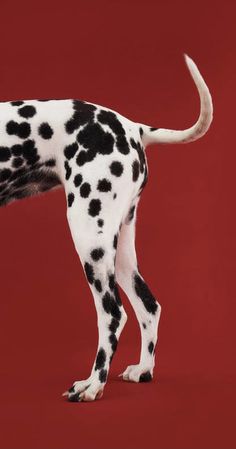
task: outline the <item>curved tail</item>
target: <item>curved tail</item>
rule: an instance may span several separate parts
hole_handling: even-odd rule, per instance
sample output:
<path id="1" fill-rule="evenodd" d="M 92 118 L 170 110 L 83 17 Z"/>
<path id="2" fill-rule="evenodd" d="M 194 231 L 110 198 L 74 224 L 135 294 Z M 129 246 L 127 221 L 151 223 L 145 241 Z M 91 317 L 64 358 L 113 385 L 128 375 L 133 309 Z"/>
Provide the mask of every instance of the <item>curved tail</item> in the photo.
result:
<path id="1" fill-rule="evenodd" d="M 141 125 L 143 132 L 142 138 L 144 145 L 155 143 L 167 144 L 186 143 L 196 140 L 203 136 L 209 128 L 213 117 L 213 108 L 211 95 L 207 86 L 196 65 L 191 58 L 185 55 L 185 61 L 200 95 L 200 114 L 196 123 L 190 128 L 183 130 L 175 130 L 151 128 L 151 127 L 145 125 Z"/>

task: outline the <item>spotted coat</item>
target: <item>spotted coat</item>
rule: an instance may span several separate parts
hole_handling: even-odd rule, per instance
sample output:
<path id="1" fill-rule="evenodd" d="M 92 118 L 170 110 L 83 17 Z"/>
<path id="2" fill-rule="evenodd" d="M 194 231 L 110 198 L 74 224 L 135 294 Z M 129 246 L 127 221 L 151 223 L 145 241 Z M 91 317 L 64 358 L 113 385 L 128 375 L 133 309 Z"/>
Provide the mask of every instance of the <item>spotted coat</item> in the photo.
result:
<path id="1" fill-rule="evenodd" d="M 135 222 L 139 198 L 148 178 L 148 172 L 145 148 L 149 143 L 174 143 L 194 140 L 202 135 L 210 125 L 212 114 L 212 107 L 210 94 L 195 64 L 188 57 L 186 61 L 200 94 L 202 110 L 199 120 L 192 128 L 182 131 L 164 130 L 133 122 L 110 109 L 80 100 L 24 100 L 0 103 L 0 205 L 5 205 L 16 200 L 62 186 L 66 192 L 67 216 L 73 240 L 94 298 L 98 319 L 98 349 L 90 376 L 85 380 L 77 381 L 65 394 L 71 402 L 90 401 L 102 396 L 112 358 L 117 348 L 118 340 L 127 319 L 121 300 L 118 285 L 122 288 L 131 302 L 139 323 L 142 340 L 140 360 L 137 365 L 130 365 L 122 375 L 123 379 L 138 382 L 146 382 L 152 380 L 155 358 L 155 349 L 161 308 L 139 271 L 135 249 Z"/>

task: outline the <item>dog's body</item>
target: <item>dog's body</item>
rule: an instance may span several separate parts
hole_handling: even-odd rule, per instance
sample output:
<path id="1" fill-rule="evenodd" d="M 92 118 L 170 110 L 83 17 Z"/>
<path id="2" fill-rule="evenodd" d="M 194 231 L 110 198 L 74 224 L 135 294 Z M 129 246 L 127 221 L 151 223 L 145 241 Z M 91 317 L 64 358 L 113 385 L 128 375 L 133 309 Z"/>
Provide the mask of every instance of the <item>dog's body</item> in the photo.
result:
<path id="1" fill-rule="evenodd" d="M 138 382 L 151 380 L 154 366 L 154 352 L 157 339 L 157 331 L 161 309 L 138 271 L 135 249 L 135 219 L 138 201 L 142 190 L 147 180 L 147 166 L 144 148 L 149 143 L 168 143 L 187 142 L 197 139 L 207 131 L 212 118 L 212 106 L 210 94 L 198 70 L 192 60 L 186 58 L 187 64 L 197 86 L 201 100 L 201 112 L 198 122 L 190 129 L 183 131 L 177 131 L 158 129 L 132 122 L 119 114 L 106 108 L 77 100 L 32 100 L 0 103 L 0 204 L 4 205 L 14 200 L 38 193 L 63 185 L 67 196 L 67 216 L 73 239 L 93 295 L 98 316 L 99 341 L 97 354 L 90 377 L 84 381 L 75 382 L 73 387 L 66 393 L 71 401 L 92 400 L 101 396 L 105 385 L 111 360 L 116 348 L 120 334 L 126 321 L 126 315 L 120 300 L 117 284 L 121 286 L 131 302 L 140 325 L 142 343 L 140 363 L 129 367 L 123 374 L 123 379 Z"/>

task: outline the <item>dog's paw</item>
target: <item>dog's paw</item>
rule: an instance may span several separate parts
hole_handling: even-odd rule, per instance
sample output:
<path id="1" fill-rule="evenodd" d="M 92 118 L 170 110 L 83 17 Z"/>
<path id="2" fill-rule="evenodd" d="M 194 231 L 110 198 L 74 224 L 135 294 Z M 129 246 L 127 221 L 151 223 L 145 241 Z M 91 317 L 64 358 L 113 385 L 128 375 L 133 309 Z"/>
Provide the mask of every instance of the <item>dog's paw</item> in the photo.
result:
<path id="1" fill-rule="evenodd" d="M 96 380 L 90 378 L 82 381 L 78 381 L 74 382 L 73 386 L 66 391 L 62 396 L 67 396 L 68 400 L 71 402 L 83 402 L 94 401 L 95 399 L 99 399 L 102 397 L 103 393 L 103 386 L 101 386 L 101 383 Z"/>
<path id="2" fill-rule="evenodd" d="M 126 370 L 120 375 L 125 381 L 129 381 L 138 383 L 139 382 L 149 382 L 152 380 L 153 376 L 153 369 L 148 368 L 138 364 L 139 365 L 134 365 L 128 366 Z"/>

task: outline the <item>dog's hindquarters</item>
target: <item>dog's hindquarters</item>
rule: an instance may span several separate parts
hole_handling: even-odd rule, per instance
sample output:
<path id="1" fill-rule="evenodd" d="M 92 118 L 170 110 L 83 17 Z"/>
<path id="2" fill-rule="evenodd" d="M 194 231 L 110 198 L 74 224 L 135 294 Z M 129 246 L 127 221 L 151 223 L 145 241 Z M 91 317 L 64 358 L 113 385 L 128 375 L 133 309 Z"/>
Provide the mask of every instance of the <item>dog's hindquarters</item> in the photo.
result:
<path id="1" fill-rule="evenodd" d="M 135 183 L 132 179 L 133 174 L 132 161 L 136 160 L 137 152 L 131 145 L 129 155 L 124 155 L 117 153 L 105 156 L 99 155 L 87 164 L 79 167 L 74 159 L 69 159 L 70 175 L 65 181 L 65 188 L 67 196 L 67 217 L 75 247 L 81 261 L 90 288 L 94 299 L 98 320 L 98 345 L 97 356 L 88 380 L 75 382 L 72 388 L 67 393 L 70 401 L 88 400 L 92 400 L 101 395 L 108 375 L 110 364 L 118 343 L 119 337 L 126 321 L 126 314 L 121 302 L 116 281 L 115 262 L 120 229 L 129 212 L 133 196 L 137 195 L 143 180 L 144 172 Z M 124 164 L 126 158 L 128 163 Z"/>
<path id="2" fill-rule="evenodd" d="M 72 388 L 66 393 L 72 401 L 91 400 L 101 396 L 107 377 L 112 357 L 117 345 L 119 337 L 126 320 L 126 315 L 120 300 L 116 280 L 128 297 L 133 307 L 140 326 L 142 341 L 140 361 L 138 365 L 129 366 L 123 374 L 123 379 L 137 382 L 148 381 L 152 379 L 154 364 L 154 353 L 161 310 L 160 305 L 152 294 L 138 270 L 135 248 L 135 221 L 138 199 L 147 179 L 147 166 L 144 147 L 150 143 L 181 143 L 197 139 L 207 131 L 212 118 L 212 107 L 210 94 L 194 63 L 187 61 L 200 93 L 201 103 L 201 112 L 198 122 L 191 129 L 183 131 L 158 130 L 132 122 L 119 114 L 96 105 L 74 103 L 75 114 L 69 122 L 71 138 L 75 139 L 65 148 L 60 165 L 65 172 L 65 186 L 68 208 L 67 214 L 72 236 L 94 298 L 98 319 L 99 338 L 97 356 L 90 376 L 87 380 L 75 382 Z M 74 133 L 80 126 L 82 112 L 82 118 L 86 117 L 87 122 L 75 137 Z"/>

